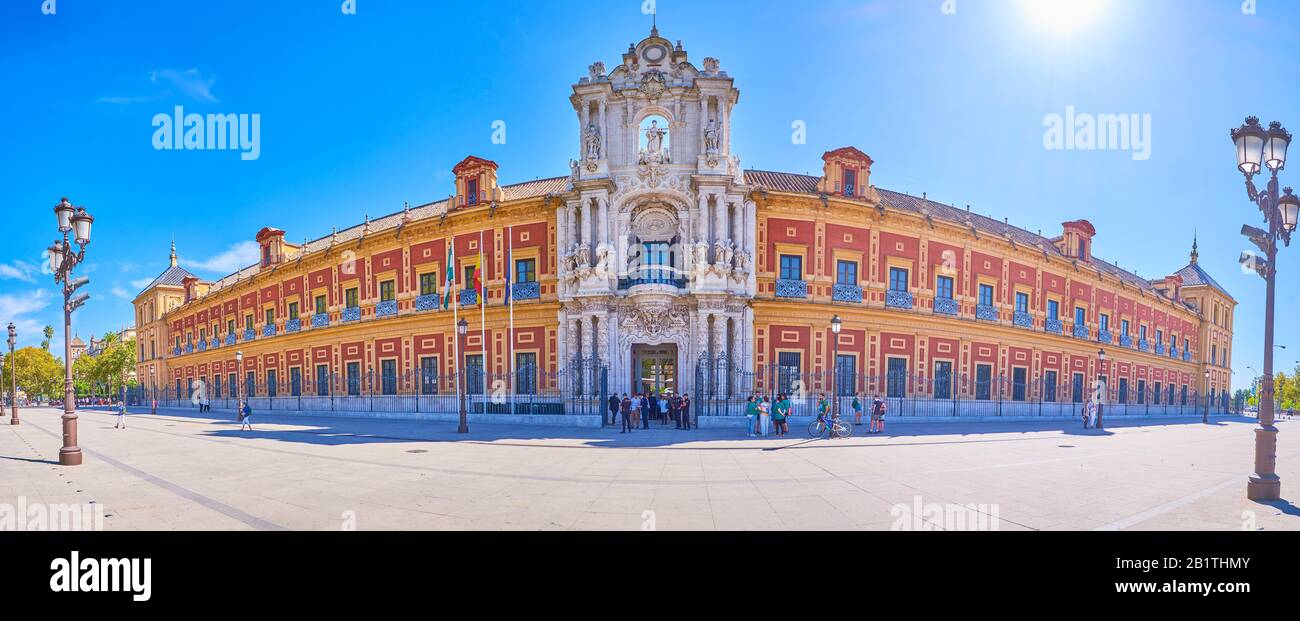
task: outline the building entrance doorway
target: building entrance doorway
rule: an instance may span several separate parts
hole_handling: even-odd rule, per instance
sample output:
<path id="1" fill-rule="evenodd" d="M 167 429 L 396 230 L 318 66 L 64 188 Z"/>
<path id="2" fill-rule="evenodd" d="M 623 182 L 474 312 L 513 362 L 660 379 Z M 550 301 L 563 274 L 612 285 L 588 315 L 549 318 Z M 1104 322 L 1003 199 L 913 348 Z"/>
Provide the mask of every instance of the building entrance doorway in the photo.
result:
<path id="1" fill-rule="evenodd" d="M 664 345 L 660 346 L 633 346 L 632 351 L 632 385 L 634 391 L 643 394 L 669 395 L 678 393 L 678 349 L 676 345 Z"/>

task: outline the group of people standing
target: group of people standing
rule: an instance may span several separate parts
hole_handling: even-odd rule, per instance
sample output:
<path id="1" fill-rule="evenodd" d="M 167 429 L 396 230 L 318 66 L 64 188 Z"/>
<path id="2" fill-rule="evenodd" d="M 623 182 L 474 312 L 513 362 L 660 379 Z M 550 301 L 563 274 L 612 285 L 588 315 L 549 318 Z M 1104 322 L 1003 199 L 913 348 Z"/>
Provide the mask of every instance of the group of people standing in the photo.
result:
<path id="1" fill-rule="evenodd" d="M 869 425 L 868 434 L 884 433 L 885 428 L 885 418 L 888 408 L 887 403 L 880 395 L 876 395 L 872 401 L 869 416 Z M 864 413 L 864 405 L 862 399 L 865 395 L 855 395 L 852 404 L 852 408 L 855 415 L 854 425 L 861 425 L 862 420 Z"/>
<path id="2" fill-rule="evenodd" d="M 619 417 L 622 421 L 622 433 L 630 433 L 637 428 L 648 430 L 652 420 L 658 420 L 662 427 L 673 421 L 679 430 L 691 430 L 691 401 L 689 394 L 675 395 L 661 395 L 654 393 L 634 393 L 630 396 L 626 392 L 621 397 L 611 394 L 608 404 L 612 424 L 616 424 Z"/>

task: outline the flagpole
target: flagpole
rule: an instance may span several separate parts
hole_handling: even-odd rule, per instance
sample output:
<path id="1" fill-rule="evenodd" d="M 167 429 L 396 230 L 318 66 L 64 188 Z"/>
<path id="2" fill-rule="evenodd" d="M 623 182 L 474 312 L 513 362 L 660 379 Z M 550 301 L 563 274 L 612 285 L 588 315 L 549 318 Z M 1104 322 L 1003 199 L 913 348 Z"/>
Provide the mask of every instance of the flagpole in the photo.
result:
<path id="1" fill-rule="evenodd" d="M 486 347 L 487 340 L 486 321 L 487 276 L 486 271 L 483 238 L 484 232 L 481 228 L 480 232 L 479 255 L 479 271 L 481 275 L 480 283 L 479 300 L 481 315 L 481 331 L 480 336 L 482 357 L 485 375 L 488 368 L 488 361 Z M 487 414 L 488 392 L 488 383 L 483 381 L 484 413 Z"/>
<path id="2" fill-rule="evenodd" d="M 515 384 L 517 380 L 514 353 L 514 311 L 513 307 L 515 301 L 512 289 L 514 283 L 513 248 L 513 226 L 507 229 L 508 249 L 506 265 L 506 293 L 509 318 L 507 358 L 509 373 L 509 379 L 511 390 L 511 414 L 516 413 L 516 400 L 517 388 Z"/>
<path id="3" fill-rule="evenodd" d="M 460 339 L 458 328 L 459 321 L 458 314 L 459 299 L 457 294 L 455 262 L 455 239 L 454 235 L 448 238 L 449 249 L 448 256 L 449 265 L 447 269 L 451 276 L 447 283 L 451 291 L 451 304 L 453 312 L 453 319 L 452 334 L 454 338 L 454 360 L 456 395 L 458 407 L 462 400 L 461 387 L 461 353 L 459 349 Z"/>

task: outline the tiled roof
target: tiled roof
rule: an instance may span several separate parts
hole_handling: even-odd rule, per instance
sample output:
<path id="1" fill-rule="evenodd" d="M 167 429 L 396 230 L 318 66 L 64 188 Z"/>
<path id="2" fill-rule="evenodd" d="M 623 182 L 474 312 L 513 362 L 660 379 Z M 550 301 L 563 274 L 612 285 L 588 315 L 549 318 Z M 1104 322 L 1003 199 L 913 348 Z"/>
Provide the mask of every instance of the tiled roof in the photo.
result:
<path id="1" fill-rule="evenodd" d="M 1192 263 L 1175 273 L 1175 275 L 1182 277 L 1184 287 L 1203 286 L 1209 286 L 1231 299 L 1233 299 L 1231 295 L 1216 281 L 1196 263 Z"/>
<path id="2" fill-rule="evenodd" d="M 1058 258 L 1071 259 L 1060 252 L 1051 239 L 1018 227 L 972 212 L 919 197 L 877 188 L 884 204 L 889 208 L 920 215 L 927 213 L 935 219 L 975 228 L 980 233 L 1014 241 L 1017 244 L 1030 247 Z M 749 170 L 745 173 L 747 183 L 782 192 L 816 194 L 820 177 L 788 173 Z M 1080 265 L 1080 269 L 1091 269 L 1121 280 L 1130 286 L 1154 293 L 1155 289 L 1147 280 L 1094 256 L 1090 264 Z"/>
<path id="3" fill-rule="evenodd" d="M 179 266 L 171 266 L 141 291 L 141 293 L 158 286 L 181 287 L 185 278 L 196 277 L 192 273 Z"/>

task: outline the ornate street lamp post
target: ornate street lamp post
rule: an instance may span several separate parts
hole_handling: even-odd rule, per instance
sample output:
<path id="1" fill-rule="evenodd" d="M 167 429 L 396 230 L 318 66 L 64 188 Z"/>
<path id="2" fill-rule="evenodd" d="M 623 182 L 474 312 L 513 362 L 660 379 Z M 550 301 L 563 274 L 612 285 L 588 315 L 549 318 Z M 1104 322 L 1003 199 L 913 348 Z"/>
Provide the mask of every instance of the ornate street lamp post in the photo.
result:
<path id="1" fill-rule="evenodd" d="M 1210 400 L 1205 396 L 1209 394 L 1209 386 L 1211 373 L 1210 373 L 1209 369 L 1205 369 L 1204 376 L 1205 380 L 1202 394 L 1202 398 L 1205 399 L 1205 406 L 1203 416 L 1203 424 L 1209 424 L 1209 416 Z"/>
<path id="2" fill-rule="evenodd" d="M 1260 125 L 1257 117 L 1248 117 L 1244 125 L 1231 132 L 1237 155 L 1238 170 L 1245 176 L 1249 199 L 1262 211 L 1268 227 L 1267 231 L 1246 225 L 1241 232 L 1266 254 L 1263 259 L 1247 255 L 1242 256 L 1243 263 L 1251 265 L 1266 282 L 1264 366 L 1259 397 L 1259 427 L 1256 431 L 1255 473 L 1248 481 L 1248 499 L 1260 501 L 1280 499 L 1281 485 L 1276 471 L 1277 429 L 1275 425 L 1274 381 L 1273 373 L 1276 264 L 1279 239 L 1289 247 L 1292 233 L 1296 228 L 1300 202 L 1290 187 L 1280 192 L 1278 173 L 1285 168 L 1286 155 L 1293 136 L 1276 121 L 1266 130 Z M 1271 174 L 1267 189 L 1262 192 L 1258 191 L 1252 179 L 1266 167 Z"/>
<path id="3" fill-rule="evenodd" d="M 1105 401 L 1108 396 L 1107 386 L 1099 377 L 1098 382 L 1098 388 L 1096 392 L 1097 417 L 1095 429 L 1104 429 L 1103 423 L 1104 405 Z M 1104 375 L 1105 369 L 1106 352 L 1102 348 L 1098 353 L 1099 366 L 1098 371 L 1098 375 Z"/>
<path id="4" fill-rule="evenodd" d="M 16 364 L 15 350 L 17 333 L 15 325 L 11 322 L 8 326 L 8 344 L 10 352 L 11 379 L 12 383 L 11 387 L 12 405 L 11 425 L 19 425 L 20 423 L 17 401 Z"/>
<path id="5" fill-rule="evenodd" d="M 466 405 L 465 401 L 467 388 L 466 379 L 467 369 L 462 368 L 457 380 L 459 387 L 459 421 L 458 434 L 469 434 Z M 465 349 L 466 339 L 468 331 L 468 322 L 462 317 L 457 324 L 456 328 L 458 343 L 458 356 L 463 356 Z"/>
<path id="6" fill-rule="evenodd" d="M 64 351 L 65 372 L 64 413 L 62 419 L 63 444 L 59 456 L 60 464 L 66 466 L 81 466 L 83 459 L 82 452 L 77 443 L 77 427 L 76 400 L 72 373 L 71 320 L 73 312 L 85 304 L 90 294 L 74 295 L 77 290 L 89 283 L 89 277 L 72 278 L 73 270 L 84 260 L 86 247 L 90 242 L 91 227 L 95 219 L 82 207 L 75 207 L 64 197 L 59 204 L 54 207 L 59 231 L 63 237 L 49 248 L 50 266 L 56 282 L 63 285 L 65 346 Z M 79 247 L 75 252 L 70 242 L 69 234 Z"/>
<path id="7" fill-rule="evenodd" d="M 838 383 L 840 379 L 838 376 L 839 371 L 838 358 L 839 337 L 842 330 L 842 321 L 837 314 L 831 321 L 831 331 L 833 335 L 833 349 L 831 367 L 831 375 L 830 390 L 832 402 L 832 420 L 838 418 L 839 412 L 839 388 Z M 835 434 L 832 429 L 832 436 Z"/>
<path id="8" fill-rule="evenodd" d="M 244 356 L 242 350 L 237 350 L 236 355 L 236 379 L 234 388 L 236 400 L 236 418 L 238 419 L 243 410 L 243 404 L 241 398 L 240 383 L 243 373 L 242 361 Z"/>
<path id="9" fill-rule="evenodd" d="M 151 410 L 151 414 L 156 415 L 157 413 L 157 395 L 156 386 L 155 369 L 152 365 L 149 367 L 150 379 L 150 388 Z"/>

